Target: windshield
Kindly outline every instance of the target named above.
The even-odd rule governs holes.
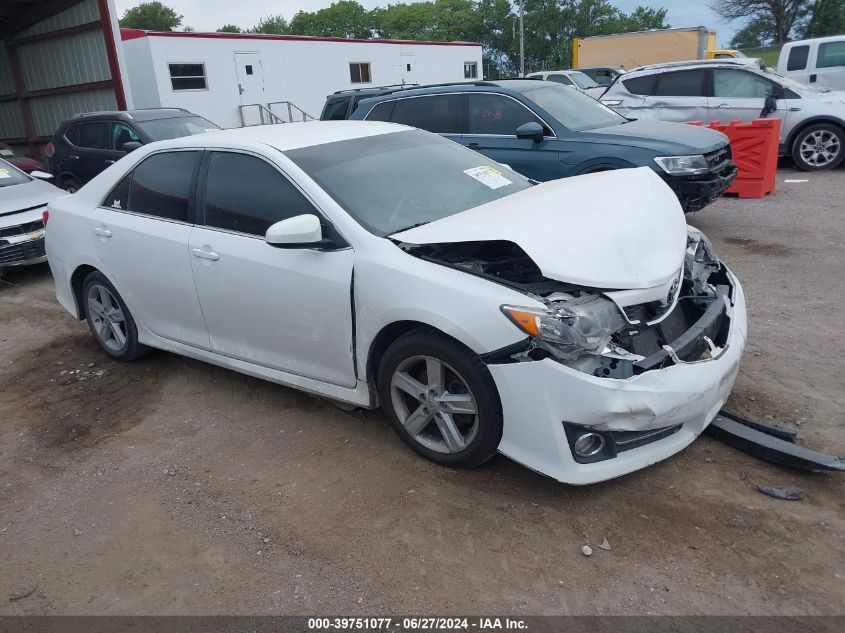
[[[4,187],[23,184],[31,181],[31,178],[4,160],[0,159],[0,187]]]
[[[767,67],[759,70],[770,79],[775,81],[784,87],[800,93],[803,92],[819,93],[828,92],[830,89],[813,87],[799,82],[791,78],[783,76]]]
[[[625,123],[626,119],[589,96],[576,90],[556,85],[542,85],[538,87],[523,90],[522,94],[547,112],[568,129],[572,131],[580,131],[605,127]]]
[[[598,87],[598,84],[591,78],[583,72],[570,72],[569,76],[580,88],[585,89],[591,88]]]
[[[360,224],[370,232],[380,236],[386,236],[408,228],[441,219],[507,196],[532,186],[529,180],[507,168],[440,136],[417,130],[391,133],[336,142],[287,151],[286,156],[299,166]]]
[[[137,125],[154,141],[172,139],[198,134],[219,129],[217,125],[199,116],[191,115],[191,116],[167,118],[144,121],[137,121]]]

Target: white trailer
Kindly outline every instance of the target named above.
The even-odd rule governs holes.
[[[303,113],[318,118],[327,95],[338,90],[404,84],[423,84],[482,79],[482,47],[479,43],[348,39],[248,34],[181,32],[156,32],[122,28],[121,35],[135,108],[182,107],[225,127],[303,119]]]

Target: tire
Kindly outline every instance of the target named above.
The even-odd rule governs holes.
[[[76,193],[80,189],[82,185],[75,177],[71,176],[65,176],[60,180],[59,187],[64,190],[71,194]]]
[[[418,454],[434,462],[447,466],[468,468],[480,465],[495,455],[502,436],[503,422],[501,403],[491,374],[479,357],[463,345],[435,330],[421,328],[402,335],[388,347],[380,364],[377,383],[383,409],[400,438]],[[428,375],[436,373],[438,377],[433,380]]]
[[[835,125],[824,123],[811,125],[800,131],[793,141],[792,150],[792,158],[798,168],[805,171],[819,171],[833,169],[845,158],[845,131]]]
[[[149,352],[149,348],[139,343],[136,324],[124,301],[114,287],[104,275],[98,271],[93,271],[84,280],[81,297],[87,322],[95,339],[100,346],[112,359],[123,362],[128,362]]]

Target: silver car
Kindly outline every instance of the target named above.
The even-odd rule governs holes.
[[[845,158],[845,92],[830,92],[806,86],[767,69],[757,59],[721,59],[670,63],[646,66],[632,70],[614,82],[601,98],[601,102],[630,118],[685,122],[689,121],[728,122],[735,120],[751,121],[761,117],[778,117],[782,119],[779,153],[791,157],[799,168],[808,171],[833,169]]]
[[[590,77],[584,73],[576,70],[560,70],[556,71],[543,71],[526,74],[526,78],[539,79],[560,83],[566,85],[597,99],[604,93],[605,87],[597,83]]]

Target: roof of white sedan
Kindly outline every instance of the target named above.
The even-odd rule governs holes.
[[[248,144],[264,144],[284,151],[334,142],[397,132],[412,129],[406,126],[388,123],[367,121],[312,121],[304,122],[254,126],[221,130],[161,142],[156,145],[161,148],[163,143],[170,147],[215,147]]]

